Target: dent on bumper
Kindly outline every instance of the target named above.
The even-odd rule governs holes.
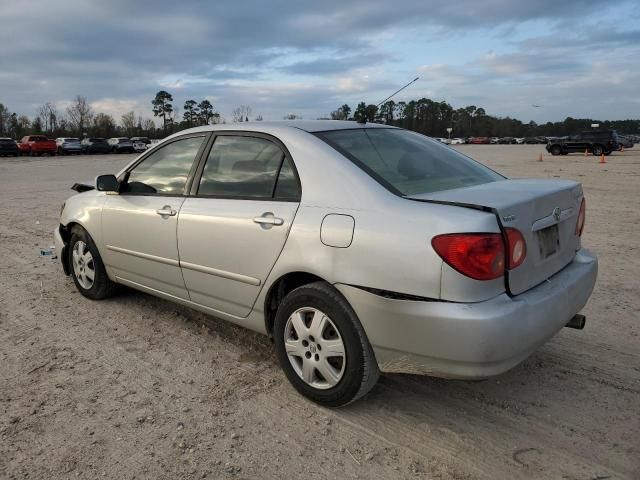
[[[584,249],[578,251],[572,263],[540,285],[520,295],[513,297],[503,294],[486,301],[475,303],[426,302],[387,299],[348,285],[336,284],[358,315],[376,355],[381,371],[425,374],[450,378],[484,378],[502,373],[518,364],[543,343],[558,332],[586,303],[594,287],[597,275],[597,258]]]

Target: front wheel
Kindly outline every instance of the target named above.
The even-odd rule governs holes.
[[[550,149],[550,153],[555,156],[560,155],[562,152],[562,148],[558,145],[553,145]]]
[[[375,384],[379,376],[379,370],[371,347],[356,314],[343,296],[326,282],[316,282],[295,289],[286,296],[278,309],[274,326],[274,335],[276,351],[280,364],[288,379],[298,392],[315,402],[328,407],[339,407],[355,401],[365,395]]]
[[[76,226],[72,231],[69,247],[69,258],[71,274],[78,290],[82,295],[91,299],[98,300],[111,296],[116,289],[117,285],[109,279],[97,248],[90,235],[81,226]]]
[[[603,154],[604,152],[604,150],[602,146],[600,145],[593,145],[592,148],[592,152],[594,156],[599,156]]]

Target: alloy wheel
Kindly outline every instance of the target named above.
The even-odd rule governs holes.
[[[95,277],[95,266],[93,257],[86,243],[79,240],[74,245],[72,252],[72,263],[75,276],[78,282],[84,289],[89,290],[93,285]]]
[[[315,388],[324,390],[331,388],[338,384],[344,375],[347,360],[345,347],[338,329],[331,319],[321,311],[312,307],[303,307],[293,312],[288,319],[284,331],[284,343],[288,359],[297,375],[307,384]]]

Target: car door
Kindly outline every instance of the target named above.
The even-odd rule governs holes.
[[[102,210],[102,223],[105,263],[118,279],[184,299],[189,298],[180,269],[176,233],[178,213],[183,204],[192,176],[196,168],[196,160],[204,147],[208,133],[180,137],[155,150],[128,169],[122,178],[122,187],[118,194],[108,195]]]
[[[192,301],[224,313],[240,317],[248,316],[267,277],[284,246],[299,204],[300,186],[293,162],[283,145],[274,138],[259,134],[225,132],[217,134],[209,154],[201,164],[191,191],[193,195],[185,200],[178,217],[178,246],[183,277]]]

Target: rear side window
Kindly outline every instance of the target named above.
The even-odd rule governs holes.
[[[197,154],[205,137],[193,137],[178,140],[156,150],[131,170],[124,191],[132,193],[150,194],[183,195],[188,176]]]
[[[499,180],[505,178],[468,157],[441,143],[419,134],[401,129],[379,128],[363,128],[348,130],[337,130],[317,133],[316,135],[352,161],[388,189],[397,194],[405,196],[471,186]]]
[[[217,137],[210,152],[202,173],[197,195],[222,197],[256,199],[271,199],[296,201],[299,195],[297,179],[292,167],[281,148],[273,142],[263,138],[242,136],[222,135]]]

